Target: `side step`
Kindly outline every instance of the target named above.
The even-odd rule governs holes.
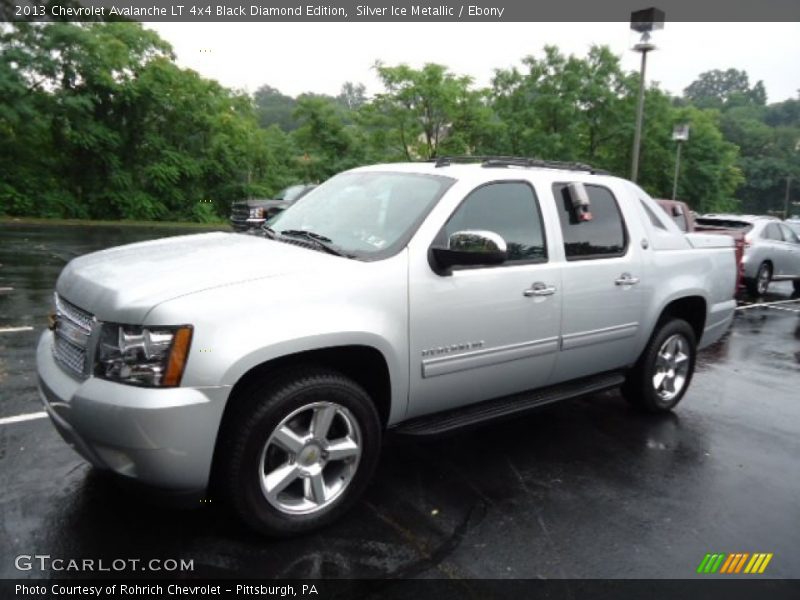
[[[505,418],[551,403],[611,389],[620,386],[625,380],[625,376],[617,371],[580,379],[540,389],[520,393],[416,418],[403,423],[392,429],[396,434],[421,436],[441,434],[488,421]]]

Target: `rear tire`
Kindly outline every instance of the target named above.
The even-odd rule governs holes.
[[[796,294],[800,294],[800,279],[796,279],[793,281],[793,285],[794,293]]]
[[[306,367],[275,375],[267,382],[257,382],[244,390],[222,433],[220,463],[221,487],[233,509],[246,524],[260,533],[271,536],[288,536],[304,533],[330,524],[351,508],[366,488],[377,464],[381,445],[381,422],[374,404],[362,387],[335,371],[326,368]]]
[[[754,296],[759,297],[766,294],[772,277],[772,269],[769,263],[763,262],[759,267],[755,279],[749,280],[746,281],[746,286],[749,293]]]
[[[622,394],[632,405],[652,413],[664,413],[672,410],[682,398],[689,386],[694,370],[696,354],[696,340],[694,331],[690,325],[682,319],[672,318],[660,324],[622,387]]]

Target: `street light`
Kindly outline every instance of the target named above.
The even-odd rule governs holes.
[[[689,124],[679,124],[674,126],[672,136],[672,140],[677,142],[676,157],[674,179],[673,184],[672,199],[675,200],[676,198],[678,181],[680,164],[681,148],[683,142],[689,139]]]
[[[631,17],[630,28],[641,34],[640,41],[632,49],[641,53],[641,62],[639,88],[635,131],[632,155],[631,180],[636,183],[638,176],[638,168],[641,138],[644,103],[646,64],[647,53],[653,50],[657,47],[649,41],[651,32],[663,28],[665,13],[654,7],[632,12]]]

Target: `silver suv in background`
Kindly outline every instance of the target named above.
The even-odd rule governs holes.
[[[776,218],[766,216],[716,214],[707,214],[697,219],[696,223],[706,229],[717,228],[724,230],[737,231],[745,234],[745,249],[742,261],[744,282],[749,292],[754,295],[759,296],[766,294],[771,281],[793,281],[795,292],[800,292],[800,239],[790,226]]]

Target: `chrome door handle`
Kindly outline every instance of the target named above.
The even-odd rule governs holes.
[[[633,276],[629,273],[623,273],[620,277],[615,280],[615,284],[619,286],[632,285],[638,284],[641,280],[637,277]]]
[[[546,296],[553,295],[556,291],[556,287],[552,286],[549,286],[542,282],[536,282],[529,288],[523,291],[523,295],[527,297],[542,296]]]

